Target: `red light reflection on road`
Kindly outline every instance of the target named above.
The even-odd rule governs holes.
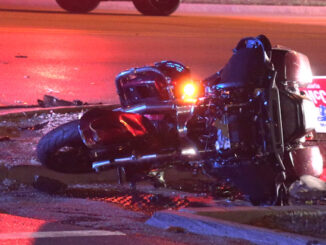
[[[126,209],[132,210],[137,212],[143,212],[150,215],[159,210],[170,209],[175,209],[175,210],[188,207],[189,205],[193,205],[194,203],[198,203],[202,205],[209,205],[214,201],[212,196],[195,197],[189,196],[185,197],[177,196],[173,196],[167,197],[169,196],[158,195],[146,193],[137,193],[129,194],[125,193],[125,194],[121,193],[112,197],[98,198],[93,198],[96,200],[118,204],[119,205]]]
[[[0,224],[1,222],[0,231],[0,235],[1,233],[20,232],[36,232],[40,230],[40,227],[47,223],[47,221],[43,220],[36,219],[6,214],[0,214]]]
[[[70,100],[78,99],[85,102],[94,103],[102,102],[111,103],[118,103],[118,98],[115,91],[114,81],[115,75],[123,69],[118,65],[121,61],[122,51],[127,52],[128,48],[123,48],[119,41],[113,37],[104,37],[101,35],[95,35],[90,36],[85,32],[80,31],[56,29],[52,30],[41,30],[30,28],[23,29],[1,28],[3,43],[7,43],[5,48],[0,48],[2,55],[0,62],[0,104],[19,104],[21,103],[36,104],[37,99],[42,99],[44,94],[52,95],[61,99]]]
[[[0,244],[3,245],[10,245],[14,244],[25,245],[29,245],[34,244],[34,239],[8,239],[3,240],[1,236],[2,235],[13,234],[23,232],[31,232],[31,233],[40,231],[42,226],[44,226],[47,222],[48,221],[18,216],[6,214],[1,213],[3,214],[0,214],[0,224],[1,222],[0,231]]]
[[[320,176],[320,180],[321,179],[326,182],[326,168],[324,168],[322,175]]]

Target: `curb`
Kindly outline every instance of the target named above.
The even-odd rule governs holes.
[[[171,16],[182,14],[190,15],[188,14],[197,14],[201,15],[205,11],[205,15],[212,16],[218,15],[223,16],[231,16],[235,15],[246,16],[253,16],[276,17],[287,17],[314,18],[318,17],[325,18],[326,6],[300,6],[278,5],[254,5],[232,4],[219,4],[214,2],[214,0],[205,0],[200,2],[200,3],[195,0],[183,0],[176,12]],[[131,1],[115,1],[113,2],[106,2],[111,4],[107,8],[104,4],[99,6],[98,11],[105,10],[119,11],[123,10],[132,11],[136,11]]]
[[[257,227],[237,222],[233,222],[224,220],[201,216],[193,213],[201,209],[184,209],[179,211],[160,211],[155,213],[150,219],[146,221],[146,224],[159,228],[166,229],[170,229],[173,227],[177,227],[190,232],[203,235],[212,235],[240,239],[244,239],[257,244],[276,244],[285,245],[290,244],[294,245],[298,244],[326,244],[326,239],[322,239],[285,232],[277,231],[265,228]],[[273,207],[269,208],[263,207],[250,207],[246,208],[242,207],[222,208],[206,208],[205,211],[223,212],[226,217],[231,212],[238,210],[245,211],[253,211],[260,212],[265,215],[272,210],[276,212],[292,210],[298,210],[298,207]],[[326,213],[326,207],[322,207],[323,212]],[[244,212],[243,216],[245,217],[249,213]],[[316,211],[316,207],[309,208]],[[303,208],[301,209],[305,210],[308,208]]]
[[[101,108],[114,109],[119,107],[119,105],[105,104],[98,104],[94,105],[90,105],[74,106],[70,106],[50,107],[46,108],[40,107],[32,108],[12,109],[13,110],[8,109],[0,110],[0,120],[4,120],[18,118],[23,116],[24,117],[31,117],[35,115],[39,115],[45,113],[57,113],[62,114],[67,113],[82,112],[80,111],[96,108]]]
[[[68,174],[56,172],[45,167],[41,166],[25,165],[10,167],[0,166],[0,181],[4,181],[6,179],[12,181],[8,185],[10,186],[11,184],[16,185],[16,183],[21,184],[30,185],[34,185],[36,176],[40,176],[55,180],[67,185],[84,184],[99,184],[103,183],[108,184],[113,184],[118,183],[118,178],[115,169],[104,171],[97,173],[96,172],[81,174]]]
[[[224,15],[253,15],[288,16],[303,16],[307,17],[309,16],[313,17],[322,16],[324,17],[326,12],[326,6],[300,6],[278,5],[252,5],[230,4],[216,4],[209,0],[201,2],[200,4],[185,0],[181,6],[180,4],[180,9],[186,12],[199,12],[204,11],[208,13],[212,13]]]

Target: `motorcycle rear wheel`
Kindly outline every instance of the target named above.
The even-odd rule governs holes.
[[[64,124],[58,127],[51,131],[41,138],[37,146],[37,154],[38,158],[42,164],[48,168],[59,172],[68,173],[86,173],[92,171],[91,164],[91,159],[87,147],[83,143],[78,130],[79,120],[77,120]]]

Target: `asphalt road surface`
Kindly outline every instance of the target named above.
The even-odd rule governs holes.
[[[26,187],[21,187],[16,190],[6,191],[3,184],[0,187],[0,219],[1,223],[0,232],[0,245],[54,245],[58,244],[71,245],[87,245],[91,244],[112,245],[118,245],[122,244],[131,245],[150,245],[154,244],[163,245],[212,245],[217,244],[248,245],[252,243],[244,240],[219,237],[215,236],[205,236],[193,234],[186,232],[167,231],[146,225],[145,222],[150,216],[142,213],[125,210],[113,204],[107,202],[76,198],[69,198],[44,194],[32,188]]]
[[[36,100],[47,94],[70,100],[77,99],[92,103],[102,102],[107,103],[118,103],[115,87],[114,78],[119,72],[135,66],[142,66],[161,60],[170,59],[179,61],[191,67],[195,78],[202,79],[217,71],[226,63],[239,39],[245,36],[254,36],[262,33],[268,36],[274,44],[281,44],[305,53],[310,57],[314,75],[326,75],[326,18],[315,16],[308,11],[288,14],[281,11],[273,13],[270,11],[266,14],[256,9],[239,14],[241,9],[219,8],[214,5],[202,5],[182,4],[178,11],[169,17],[148,17],[140,15],[134,8],[131,2],[109,2],[101,3],[100,7],[90,14],[68,14],[61,10],[54,1],[46,0],[42,1],[32,0],[25,1],[11,0],[2,0],[0,6],[0,105],[36,104]]]

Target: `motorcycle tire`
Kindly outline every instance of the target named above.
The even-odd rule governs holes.
[[[71,13],[87,13],[93,10],[99,5],[100,1],[101,0],[56,0],[57,4],[62,8],[67,11]]]
[[[180,0],[133,0],[133,3],[135,7],[138,11],[144,15],[153,16],[167,16],[173,13],[178,8],[180,4]]]
[[[87,147],[83,143],[78,129],[79,119],[71,122],[64,124],[56,128],[48,133],[42,137],[37,146],[37,156],[41,163],[48,168],[59,172],[66,173],[86,173],[92,171],[91,164],[91,159]]]

